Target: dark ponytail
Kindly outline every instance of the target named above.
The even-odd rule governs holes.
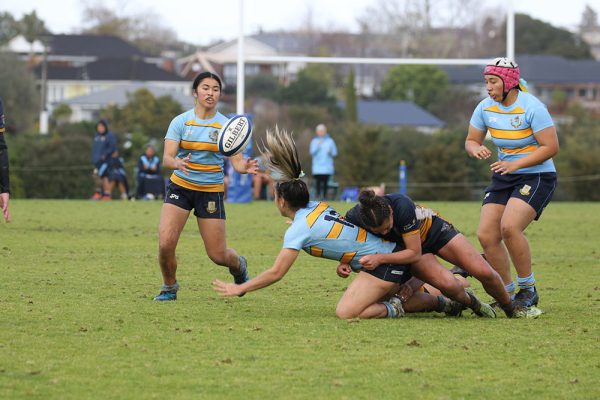
[[[382,225],[390,216],[391,212],[389,204],[385,198],[376,195],[373,190],[362,190],[359,196],[360,210],[360,215],[363,222],[370,228],[376,228]]]

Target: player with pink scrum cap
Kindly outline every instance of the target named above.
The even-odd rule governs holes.
[[[526,90],[525,81],[521,79],[519,67],[512,59],[498,58],[485,67],[483,74],[489,97],[481,101],[472,115],[465,144],[465,148],[470,157],[483,160],[491,158],[492,153],[483,143],[488,131],[498,150],[498,159],[490,164],[493,175],[491,183],[485,190],[477,234],[488,262],[496,269],[503,279],[507,291],[515,296],[516,307],[529,308],[537,306],[539,299],[532,269],[531,254],[528,241],[523,232],[533,220],[538,220],[544,209],[551,199],[557,184],[556,170],[552,158],[560,148],[555,127],[546,106]],[[518,293],[510,269],[510,260],[514,265],[517,273]]]

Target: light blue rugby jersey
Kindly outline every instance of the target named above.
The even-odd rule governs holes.
[[[285,233],[283,247],[297,250],[301,249],[314,256],[335,260],[349,264],[355,272],[363,268],[358,261],[361,257],[369,254],[386,253],[392,253],[395,247],[394,243],[385,241],[361,228],[344,220],[342,216],[324,202],[309,202],[308,206],[297,211],[292,224]]]
[[[506,107],[490,98],[483,99],[476,108],[470,121],[472,126],[483,131],[489,130],[494,143],[498,148],[498,160],[503,161],[513,161],[533,152],[539,145],[533,134],[554,125],[546,106],[534,96],[526,92],[519,91],[517,100],[511,106]],[[513,174],[557,172],[551,158],[540,164],[520,169]]]
[[[179,142],[178,158],[184,158],[191,152],[190,162],[188,166],[189,176],[176,169],[171,176],[171,181],[181,186],[192,190],[208,192],[220,192],[224,191],[223,155],[218,152],[217,139],[218,133],[221,128],[229,120],[218,111],[212,119],[204,120],[196,118],[194,108],[175,117],[170,124],[164,140],[173,140]]]

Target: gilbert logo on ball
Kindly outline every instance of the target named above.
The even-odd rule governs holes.
[[[223,126],[219,132],[217,142],[219,152],[226,156],[233,156],[243,151],[250,140],[252,132],[252,124],[246,116],[242,115],[236,115],[227,121],[227,123]]]

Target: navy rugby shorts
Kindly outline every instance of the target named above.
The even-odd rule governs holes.
[[[224,192],[206,192],[191,190],[180,186],[170,181],[166,189],[166,193],[164,203],[171,204],[188,211],[194,209],[194,215],[199,218],[214,219],[226,219],[223,197]]]
[[[409,265],[400,265],[384,264],[379,266],[373,270],[361,269],[365,272],[378,278],[388,282],[392,282],[402,284],[409,280],[412,276]],[[404,248],[401,246],[395,246],[394,252],[402,250]]]
[[[535,220],[538,220],[544,209],[550,201],[556,188],[557,182],[557,174],[553,172],[545,173],[519,174],[513,174],[501,175],[494,172],[491,184],[485,189],[485,193],[482,205],[490,203],[505,205],[511,197],[519,198],[531,206],[536,212]]]

